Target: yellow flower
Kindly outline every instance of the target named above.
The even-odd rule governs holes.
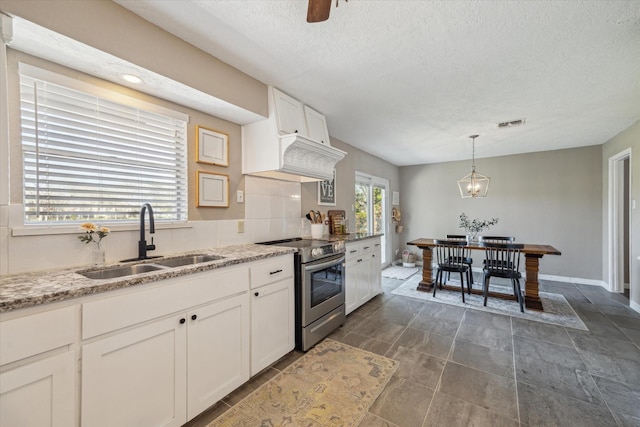
[[[89,232],[93,232],[97,231],[97,228],[95,224],[93,223],[84,223],[80,225],[81,228]]]

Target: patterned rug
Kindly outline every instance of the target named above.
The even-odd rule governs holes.
[[[435,299],[432,292],[416,291],[417,284],[422,280],[422,275],[415,275],[404,282],[390,293],[394,294],[416,298],[424,300],[459,306],[472,309],[490,312],[546,323],[583,330],[589,330],[567,301],[562,294],[538,292],[544,308],[543,312],[525,309],[524,313],[520,312],[519,304],[514,300],[506,300],[488,297],[486,308],[483,304],[483,295],[470,294],[465,293],[465,303],[462,302],[460,291],[437,290]],[[497,279],[492,279],[490,290],[499,292],[512,293],[511,284],[506,284],[494,283]],[[460,286],[460,281],[451,279],[448,283],[453,286]],[[476,281],[473,288],[481,288],[480,284]]]
[[[403,280],[408,278],[417,272],[418,272],[419,268],[417,267],[409,267],[407,268],[399,266],[391,266],[382,270],[382,277],[397,279]]]
[[[358,426],[397,368],[399,362],[328,339],[326,339],[212,422],[206,427],[249,426]]]

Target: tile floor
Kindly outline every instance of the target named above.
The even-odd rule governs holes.
[[[594,286],[547,282],[540,285],[541,290],[563,294],[589,328],[587,332],[389,294],[403,281],[383,278],[384,293],[349,315],[346,324],[329,337],[398,360],[400,367],[361,423],[362,427],[393,426],[409,427],[445,426],[640,426],[640,314],[631,310],[625,297]],[[215,405],[208,411],[189,423],[189,427],[204,426],[300,356],[300,352],[294,351]]]

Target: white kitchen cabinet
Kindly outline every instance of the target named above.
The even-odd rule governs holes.
[[[242,152],[243,156],[242,173],[284,180],[302,182],[332,179],[336,163],[345,157],[346,152],[330,146],[325,116],[316,111],[304,107],[302,103],[270,86],[268,92],[268,102],[269,116],[263,120],[256,121],[242,126]]]
[[[374,238],[373,249],[371,253],[371,269],[372,291],[372,297],[379,294],[383,293],[382,284],[382,278],[381,274],[382,266],[381,264],[382,260],[381,246],[380,238]]]
[[[275,88],[272,88],[278,129],[280,135],[298,133],[305,136],[308,136],[308,131],[305,118],[305,114],[302,103],[286,94]]]
[[[72,347],[79,329],[77,321],[77,306],[71,306],[28,315],[0,322],[0,364],[2,368],[0,375],[0,426],[76,426],[76,355]]]
[[[346,315],[350,313],[368,301],[376,295],[381,292],[381,279],[380,252],[375,245],[380,243],[380,238],[372,238],[346,244],[345,283]]]
[[[66,352],[61,354],[22,366],[16,368],[0,374],[0,426],[6,426],[37,427],[42,426],[61,427],[76,426],[75,407],[75,357],[73,352]]]
[[[82,359],[82,425],[91,426],[123,426],[127,425],[164,426],[180,426],[187,421],[187,401],[184,394],[187,385],[186,344],[186,325],[181,322],[185,315],[175,315],[100,340],[83,346]]]
[[[132,425],[179,426],[197,415],[249,379],[250,359],[250,311],[248,266],[195,274],[168,280],[153,288],[86,303],[83,307],[83,337],[92,340],[83,344],[82,359],[82,424],[94,426]]]
[[[251,266],[251,376],[255,375],[286,354],[295,347],[295,308],[294,285],[293,260],[291,254]]]
[[[310,139],[317,141],[323,144],[330,145],[330,141],[326,119],[326,117],[322,114],[305,105],[304,108],[304,114],[306,121],[308,131],[308,135]]]

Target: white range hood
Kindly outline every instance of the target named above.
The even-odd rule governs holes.
[[[269,87],[269,117],[264,120],[242,126],[243,162],[243,173],[275,179],[300,182],[309,182],[333,179],[336,163],[344,158],[347,153],[331,146],[324,116],[276,89]]]

